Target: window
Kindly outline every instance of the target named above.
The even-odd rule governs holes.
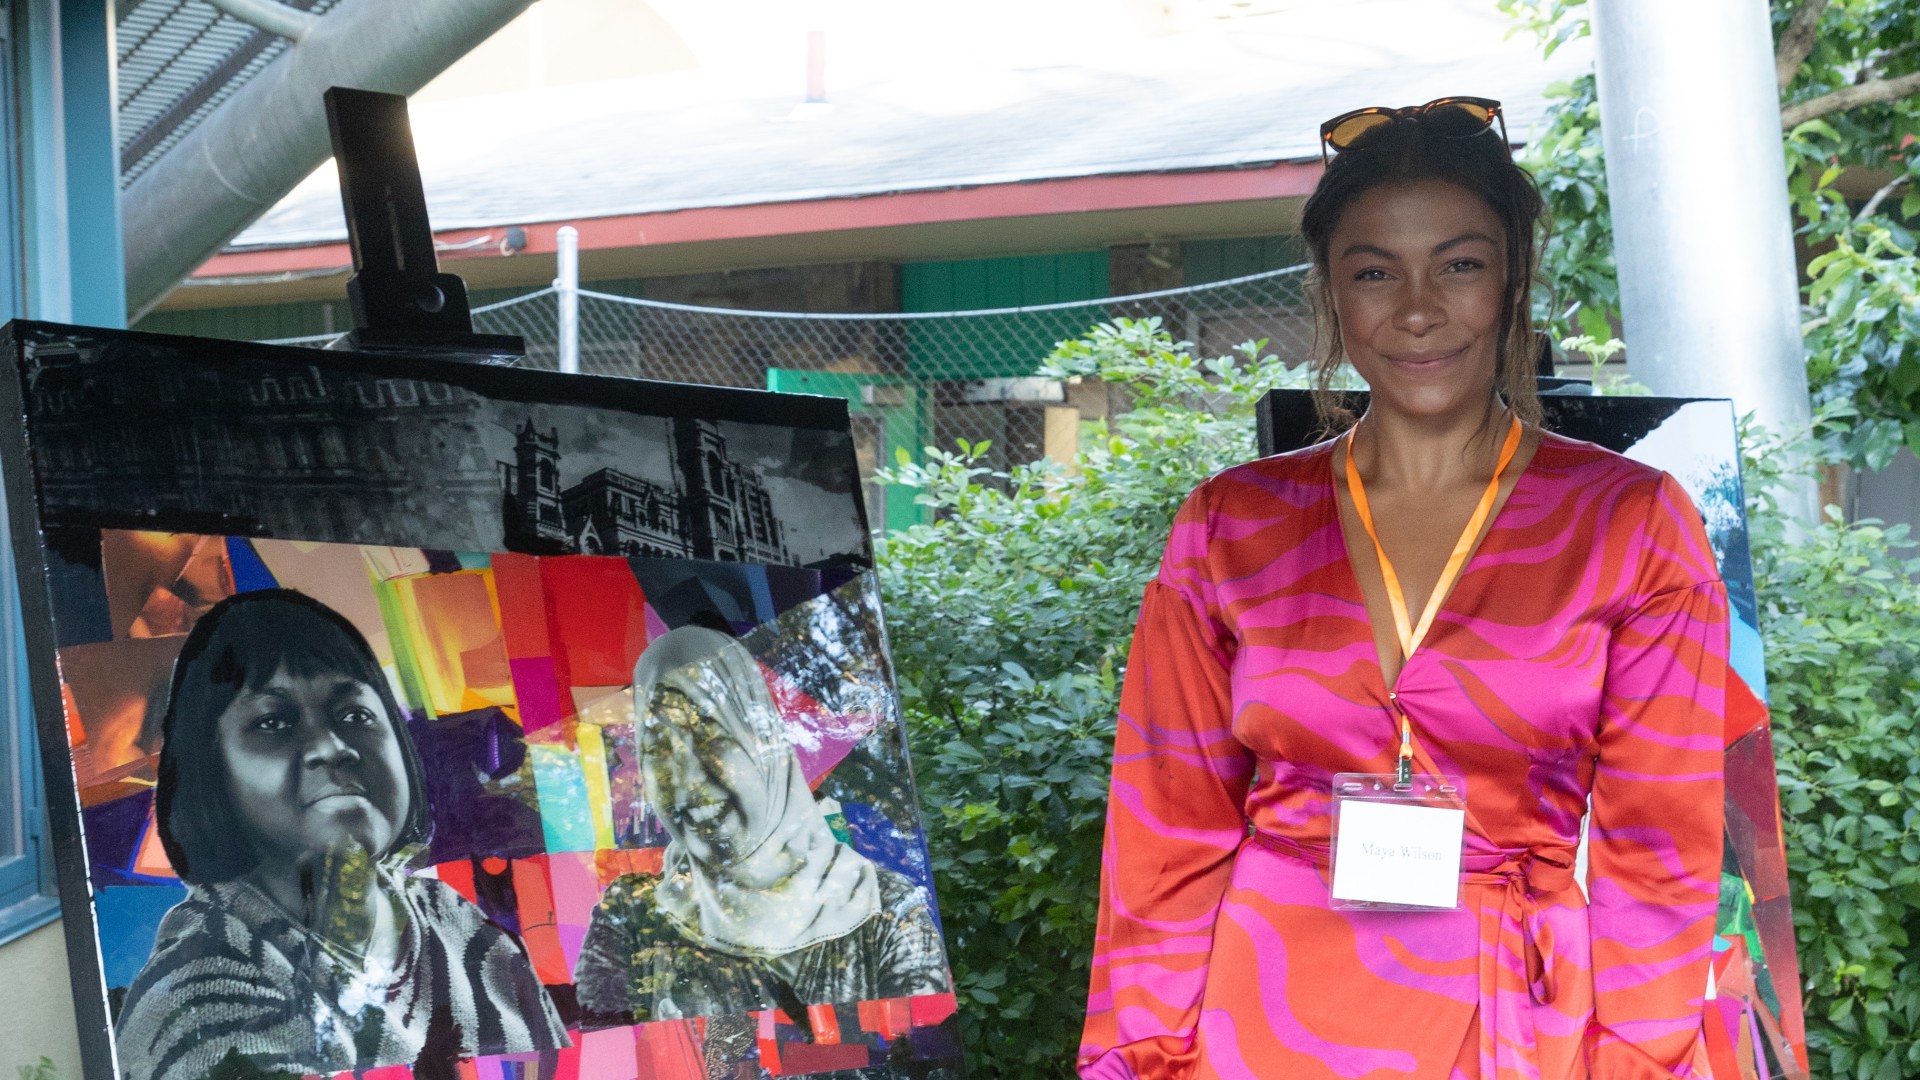
[[[20,317],[103,326],[123,326],[127,304],[115,140],[110,11],[106,5],[0,2],[0,194],[0,320]],[[58,914],[45,822],[46,805],[26,681],[25,643],[4,506],[0,504],[0,943],[47,923]],[[137,463],[138,443],[102,436],[92,449],[100,462]]]
[[[11,552],[0,549],[0,571],[6,586],[0,609],[0,944],[52,920],[58,913],[51,856],[45,837],[45,810],[33,716],[26,690],[26,661]]]

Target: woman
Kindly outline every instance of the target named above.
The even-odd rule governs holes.
[[[448,1076],[454,1058],[567,1047],[569,1038],[520,944],[446,884],[405,873],[399,863],[407,848],[426,841],[429,825],[421,768],[399,706],[365,638],[341,615],[301,593],[276,589],[233,595],[204,614],[182,644],[164,716],[155,816],[163,845],[189,895],[164,918],[152,956],[129,989],[116,1026],[121,1074],[131,1080],[197,1080],[235,1053],[261,1071],[322,1074],[408,1063]]]
[[[1696,511],[1672,478],[1601,449],[1539,431],[1528,308],[1542,202],[1493,129],[1497,103],[1446,98],[1422,108],[1351,113],[1322,129],[1335,155],[1303,213],[1324,327],[1318,385],[1345,359],[1371,387],[1365,416],[1334,440],[1228,470],[1199,486],[1178,514],[1159,576],[1147,589],[1120,706],[1091,996],[1079,1067],[1085,1078],[1697,1078],[1707,1075],[1700,1029],[1721,862],[1721,763],[1727,619],[1724,589]],[[1409,789],[1465,788],[1465,814],[1450,818],[1460,878],[1415,910],[1364,909],[1332,900],[1331,879],[1379,852],[1334,844],[1336,776],[1369,773],[1396,787],[1405,771]],[[1588,900],[1572,871],[1590,796]],[[1383,887],[1398,890],[1419,875],[1403,860]]]
[[[926,892],[901,875],[876,865],[836,839],[809,790],[767,685],[753,656],[726,633],[686,625],[649,643],[636,665],[633,688],[642,776],[649,804],[669,837],[662,875],[633,874],[614,881],[594,911],[576,972],[576,988],[591,1025],[741,1013],[778,1007],[797,1023],[807,1024],[804,1006],[944,992],[951,987]]]

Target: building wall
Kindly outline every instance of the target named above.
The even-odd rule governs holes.
[[[1106,249],[1087,251],[988,259],[946,260],[904,264],[901,268],[901,310],[912,312],[959,311],[1029,305],[1098,298],[1109,295],[1109,256]]]
[[[1857,474],[1854,480],[1854,499],[1848,515],[1854,519],[1875,518],[1890,524],[1905,524],[1913,534],[1920,535],[1920,462],[1910,450],[1903,448],[1882,472]]]
[[[141,331],[231,340],[262,341],[340,333],[352,329],[352,314],[342,286],[341,299],[302,301],[275,304],[151,311],[131,328]],[[536,290],[532,287],[470,290],[469,303],[475,307],[517,297]],[[586,283],[589,288],[626,295],[640,295],[625,289],[635,282]]]
[[[1294,266],[1309,261],[1305,246],[1297,234],[1188,241],[1181,245],[1181,258],[1184,284],[1193,285],[1208,283]]]
[[[17,1067],[33,1065],[43,1057],[49,1058],[63,1077],[78,1080],[81,1074],[79,1051],[61,924],[57,921],[33,931],[0,948],[0,985],[7,987],[4,1023],[0,1021],[0,1075],[12,1075]]]
[[[589,280],[582,287],[595,291],[701,306],[803,312],[934,312],[1031,305],[1120,295],[1211,282],[1289,266],[1305,260],[1304,250],[1294,235],[1200,240],[1167,240],[1102,249],[1000,258],[926,261],[897,265],[879,261],[725,271],[644,279]],[[341,298],[276,304],[153,311],[133,327],[138,330],[237,340],[264,340],[342,332],[350,328],[351,315],[342,290]],[[538,286],[471,290],[470,301],[476,307],[524,295]]]

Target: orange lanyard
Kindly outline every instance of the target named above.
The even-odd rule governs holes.
[[[1456,543],[1442,573],[1429,596],[1416,626],[1410,623],[1408,608],[1399,579],[1379,540],[1362,481],[1353,459],[1353,433],[1349,433],[1345,465],[1346,483],[1356,511],[1375,549],[1402,652],[1402,670],[1430,629],[1444,598],[1457,578],[1497,498],[1503,474],[1517,452],[1522,436],[1522,425],[1515,415],[1499,455],[1497,467],[1473,514]],[[1396,693],[1390,689],[1389,696],[1400,727],[1401,740],[1396,779],[1401,784],[1411,783],[1413,756],[1413,735],[1410,720],[1398,705]]]

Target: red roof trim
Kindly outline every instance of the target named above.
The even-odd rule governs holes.
[[[1310,193],[1320,174],[1321,164],[1286,162],[1246,169],[1107,175],[850,197],[657,212],[527,225],[527,254],[553,253],[558,225],[571,223],[579,230],[581,250],[612,249],[855,230],[920,224],[1299,197]],[[203,279],[346,267],[351,261],[346,243],[333,243],[219,253],[192,274]],[[456,229],[435,234],[442,243],[457,244],[488,234],[488,229]],[[485,257],[494,251],[484,246],[469,252],[445,252],[443,258]]]

